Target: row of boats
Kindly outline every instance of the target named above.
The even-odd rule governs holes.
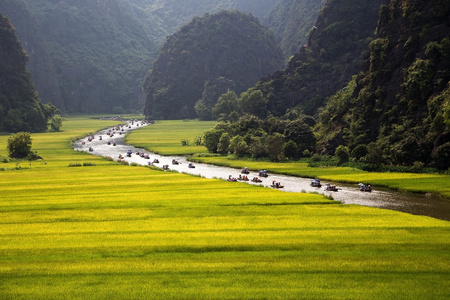
[[[360,191],[367,192],[371,192],[372,190],[372,186],[369,184],[367,184],[359,183]],[[336,192],[341,189],[339,188],[338,188],[334,185],[329,184],[331,183],[326,183],[325,188],[326,191],[336,191]],[[313,180],[312,180],[310,185],[313,187],[318,187],[319,189],[322,185],[320,180],[319,179],[315,179]]]
[[[243,177],[241,174],[237,177],[234,177],[230,174],[227,180],[233,182],[240,181],[250,181],[259,183],[263,181],[259,177],[264,177],[269,177],[267,170],[260,170],[258,173],[258,177],[254,177],[250,180],[247,175],[250,173],[249,169],[246,167],[240,171],[242,172],[240,173],[245,174]],[[337,192],[342,188],[339,188],[335,185],[329,183],[325,183],[325,191],[330,191]],[[373,187],[369,184],[359,183],[360,191],[365,192],[371,192]],[[317,179],[313,179],[310,184],[312,187],[316,187],[318,188],[322,187],[321,180]],[[282,184],[273,180],[270,186],[274,188],[285,188]]]

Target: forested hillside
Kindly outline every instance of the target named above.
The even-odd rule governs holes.
[[[338,145],[346,145],[356,159],[361,158],[367,162],[377,164],[383,163],[397,165],[426,164],[445,169],[450,166],[450,89],[449,85],[450,75],[450,2],[443,0],[390,0],[387,5],[382,6],[376,37],[370,44],[370,54],[365,61],[363,72],[342,91],[331,99],[320,115],[321,124],[319,130],[322,151],[332,153]]]
[[[36,83],[46,102],[52,102],[66,112],[111,112],[114,108],[137,109],[141,106],[138,99],[144,97],[141,88],[144,77],[156,49],[138,22],[122,12],[116,0],[87,1],[68,1],[38,0],[34,1],[14,0],[3,0],[0,5],[0,10],[9,15],[14,25],[17,19],[18,34],[30,53],[33,61],[32,71],[37,70]]]
[[[8,16],[17,29],[17,35],[30,56],[29,68],[32,74],[32,79],[44,103],[51,102],[66,112],[120,112],[140,110],[145,96],[142,87],[146,74],[157,54],[167,35],[173,34],[180,26],[188,22],[195,16],[201,16],[207,12],[216,12],[222,9],[240,9],[250,11],[262,19],[277,0],[240,0],[236,1],[222,0],[209,1],[201,0],[100,0],[96,1],[86,0],[75,1],[65,0],[1,0],[0,5],[0,12]]]
[[[281,48],[286,60],[299,51],[301,46],[307,42],[308,35],[311,31],[326,0],[279,0],[264,20],[263,24],[274,32],[275,37]]]
[[[20,131],[39,132],[47,130],[47,122],[56,110],[53,105],[43,105],[30,79],[30,73],[26,70],[26,65],[28,58],[27,54],[18,40],[13,26],[10,20],[0,13],[0,113],[0,131],[16,132]]]
[[[282,67],[283,58],[280,50],[276,44],[272,33],[259,24],[258,18],[236,11],[223,11],[216,14],[207,14],[201,18],[197,17],[174,34],[168,37],[149,73],[145,85],[147,96],[145,107],[145,114],[158,119],[195,117],[194,104],[203,97],[204,91],[209,93],[216,86],[223,93],[229,89],[239,93],[251,86],[260,78]],[[216,104],[203,103],[208,106]]]
[[[257,83],[253,90],[261,90],[266,100],[266,111],[270,111],[274,116],[282,116],[290,109],[294,108],[302,111],[307,114],[313,114],[317,112],[318,108],[324,105],[328,97],[334,94],[348,82],[354,74],[359,72],[365,55],[368,51],[368,46],[377,25],[379,9],[384,0],[367,1],[363,0],[328,0],[321,12],[315,26],[310,33],[307,45],[303,46],[291,59],[287,68],[283,71],[277,72],[263,79]]]

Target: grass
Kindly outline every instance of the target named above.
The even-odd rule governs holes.
[[[109,122],[79,117],[66,119],[63,132],[56,134],[32,134],[33,144],[48,164],[34,162],[31,169],[0,171],[0,299],[311,299],[448,299],[450,295],[450,222],[392,211],[351,205],[343,205],[316,194],[286,193],[256,186],[153,170],[146,167],[131,167],[73,151],[67,142],[68,138],[108,126]],[[69,168],[69,163],[93,162],[96,166]],[[0,143],[1,147],[6,137],[2,136]]]
[[[194,143],[195,138],[203,136],[204,132],[214,126],[215,122],[203,122],[191,120],[177,120],[173,121],[159,121],[152,125],[133,132],[132,134],[126,136],[126,142],[137,147],[149,149],[154,153],[166,155],[191,155],[195,153],[206,153],[207,149],[203,146]],[[184,140],[190,141],[188,146],[182,146],[181,141]]]

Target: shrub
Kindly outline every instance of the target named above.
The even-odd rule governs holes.
[[[32,141],[30,133],[26,132],[20,132],[10,136],[7,141],[7,147],[8,153],[11,158],[17,158],[22,159],[28,157],[28,156],[33,153],[31,151]]]

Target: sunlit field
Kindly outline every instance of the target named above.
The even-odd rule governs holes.
[[[27,162],[21,163],[23,169],[0,171],[0,299],[449,299],[450,293],[450,224],[446,221],[392,211],[351,205],[344,205],[316,194],[287,193],[251,185],[202,178],[136,166],[127,166],[72,150],[68,139],[115,124],[115,122],[81,118],[67,118],[61,133],[33,134],[33,147],[45,160],[33,162],[30,169]],[[0,136],[0,154],[6,156],[6,136]],[[93,166],[67,167],[71,163],[92,162]]]
[[[205,131],[213,127],[216,122],[211,121],[179,120],[173,121],[158,121],[154,124],[143,129],[134,131],[132,134],[126,136],[126,142],[135,146],[148,149],[155,153],[165,155],[190,155],[196,153],[206,153],[207,149],[203,146],[194,144],[197,137],[202,137]],[[181,140],[186,140],[189,144],[186,146],[182,146]]]
[[[373,185],[378,186],[385,186],[395,189],[416,192],[428,192],[441,194],[450,198],[450,175],[444,175],[401,173],[390,173],[366,172],[352,168],[345,167],[311,168],[304,162],[274,163],[266,161],[242,160],[232,159],[228,157],[220,156],[222,157],[193,157],[191,160],[198,162],[202,162],[237,168],[247,167],[252,170],[266,169],[275,173],[314,178],[339,182],[357,183],[362,182],[369,182]],[[214,123],[210,122],[203,122],[191,120],[187,122],[181,121],[160,121],[156,124],[147,127],[133,132],[127,136],[127,140],[132,144],[138,145],[152,151],[165,155],[203,153],[207,152],[205,146],[187,147],[181,146],[180,140],[188,137],[192,139],[200,134],[201,130],[205,131],[213,127]],[[169,146],[164,147],[165,143],[171,141]]]

